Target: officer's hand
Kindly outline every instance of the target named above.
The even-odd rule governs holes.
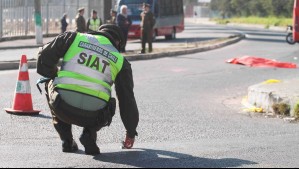
[[[133,148],[134,142],[135,142],[135,138],[130,138],[127,134],[124,143],[123,141],[122,149],[129,149]]]

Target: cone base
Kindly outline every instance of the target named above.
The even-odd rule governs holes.
[[[18,115],[22,116],[26,116],[39,115],[40,111],[34,110],[27,111],[15,110],[9,108],[5,108],[7,109],[3,109],[9,114]]]

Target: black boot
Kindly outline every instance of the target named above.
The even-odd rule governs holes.
[[[71,140],[63,140],[62,143],[62,151],[66,153],[70,153],[78,151],[78,146],[74,140],[70,141]]]
[[[88,155],[96,155],[100,154],[100,150],[96,143],[97,136],[96,131],[94,132],[89,131],[91,130],[85,129],[84,130],[80,138],[81,145],[82,144],[85,148],[85,153]]]

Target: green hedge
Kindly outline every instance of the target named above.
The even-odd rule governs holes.
[[[241,17],[239,18],[221,19],[213,19],[218,22],[217,23],[221,24],[234,23],[248,24],[252,24],[265,25],[265,27],[276,26],[285,27],[293,24],[293,19],[291,18],[286,18],[268,17],[263,17],[265,18],[257,17]]]

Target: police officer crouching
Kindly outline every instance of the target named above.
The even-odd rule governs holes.
[[[80,140],[85,149],[86,154],[91,155],[96,155],[101,152],[96,143],[97,139],[97,132],[102,128],[110,125],[116,109],[116,100],[111,96],[112,86],[115,82],[115,88],[119,103],[121,117],[127,132],[123,147],[128,149],[132,148],[137,134],[136,130],[139,120],[139,114],[133,90],[134,85],[133,81],[131,65],[118,51],[124,46],[124,37],[119,27],[112,25],[102,25],[98,32],[87,34],[72,32],[66,32],[61,34],[48,44],[44,46],[38,55],[37,72],[42,76],[53,79],[46,83],[46,94],[53,118],[53,123],[62,141],[62,148],[63,152],[75,152],[79,149],[73,138],[72,131],[72,125],[84,127]],[[62,57],[64,63],[59,71],[57,65]]]

